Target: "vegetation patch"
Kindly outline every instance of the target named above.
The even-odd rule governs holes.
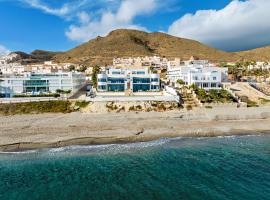
[[[199,86],[193,85],[192,84],[192,89],[194,90],[196,94],[198,99],[203,103],[229,103],[236,102],[236,101],[232,95],[227,91],[223,89],[219,90],[211,90],[207,91],[198,87]]]
[[[57,88],[56,93],[61,94],[70,94],[71,92],[71,90],[64,90],[58,89]]]
[[[90,102],[84,101],[76,101],[75,104],[75,106],[80,108],[84,108],[88,106]]]
[[[270,100],[262,98],[259,98],[259,99],[261,103],[261,104],[265,104],[270,103]]]
[[[73,109],[71,109],[71,103],[67,101],[45,101],[43,102],[36,102],[18,103],[4,104],[0,104],[0,114],[5,115],[25,114],[42,113],[69,113],[73,111]]]
[[[258,104],[254,101],[248,100],[247,103],[247,107],[258,107]]]

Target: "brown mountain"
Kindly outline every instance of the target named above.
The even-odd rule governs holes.
[[[248,60],[261,61],[269,61],[270,59],[270,46],[267,46],[265,47],[258,48],[251,50],[238,52],[237,54],[244,58]]]
[[[230,53],[218,50],[205,45],[199,42],[192,40],[175,37],[167,34],[158,32],[150,33],[134,30],[119,29],[111,32],[105,37],[98,37],[66,52],[60,53],[55,56],[55,60],[63,62],[71,62],[89,65],[102,64],[106,64],[108,65],[112,63],[112,59],[116,57],[150,56],[155,55],[163,56],[171,58],[178,57],[184,59],[189,59],[192,55],[200,58],[218,62],[227,61],[234,61],[242,59],[237,53]]]

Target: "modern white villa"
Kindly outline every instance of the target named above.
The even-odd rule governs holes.
[[[25,73],[22,75],[6,75],[0,76],[0,97],[11,97],[18,94],[38,94],[55,93],[57,89],[68,91],[66,90],[71,90],[72,93],[77,91],[84,85],[85,81],[85,75],[81,73],[67,72],[63,73],[62,71],[58,73],[49,73],[45,74],[29,73]]]
[[[160,91],[160,78],[159,74],[155,74],[149,73],[149,69],[145,68],[139,69],[118,69],[110,68],[105,71],[104,72],[97,75],[97,90],[100,92],[122,92],[126,91],[135,92]]]
[[[228,76],[228,68],[223,68],[217,67],[208,63],[208,61],[202,60],[198,60],[194,61],[189,61],[181,62],[181,64],[177,66],[171,67],[169,65],[167,73],[167,78],[172,85],[176,84],[178,80],[180,80],[184,81],[185,85],[190,85],[195,84],[199,87],[207,90],[212,89],[221,89],[222,87],[222,83],[227,82]]]

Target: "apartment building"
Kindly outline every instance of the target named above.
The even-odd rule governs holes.
[[[198,87],[203,88],[207,90],[212,89],[218,89],[222,88],[222,83],[227,82],[228,76],[228,68],[222,68],[214,66],[208,63],[208,61],[198,60],[196,61],[190,61],[182,62],[179,66],[173,67],[169,67],[167,73],[167,78],[172,85],[176,84],[178,80],[183,80],[185,84],[189,86],[189,85],[196,84]]]
[[[97,90],[101,92],[105,92],[109,91],[114,92],[122,92],[126,91],[137,92],[158,91],[160,90],[160,78],[159,74],[150,74],[147,68],[139,69],[117,69],[111,68],[102,73],[97,75],[98,83]]]
[[[81,73],[65,72],[67,73],[44,73],[40,74],[36,73],[25,73],[21,75],[4,75],[0,76],[0,96],[5,97],[11,97],[17,94],[32,94],[51,93],[55,93],[57,89],[66,90],[71,90],[73,93],[80,89],[85,83],[85,76]]]

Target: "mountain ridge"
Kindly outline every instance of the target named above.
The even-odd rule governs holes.
[[[136,30],[124,29],[118,29],[110,32],[107,36],[103,37],[99,36],[95,38],[77,46],[76,47],[64,52],[53,52],[41,50],[36,50],[31,53],[32,57],[53,60],[57,62],[67,62],[81,64],[89,66],[98,65],[111,65],[113,58],[120,57],[154,56],[155,55],[163,57],[172,58],[178,57],[182,59],[188,59],[192,56],[209,60],[213,62],[231,62],[247,60],[266,61],[270,60],[270,46],[263,47],[246,51],[236,52],[226,52],[206,45],[197,41],[189,39],[181,38],[160,32],[154,32],[150,33]]]

